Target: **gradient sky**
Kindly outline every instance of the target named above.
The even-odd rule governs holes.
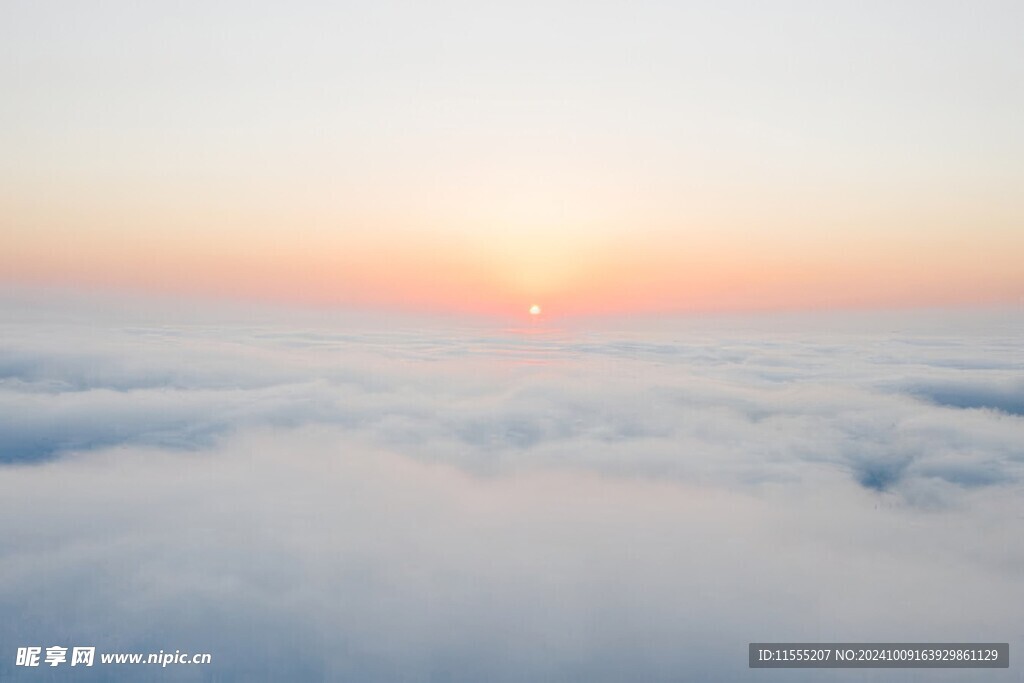
[[[301,8],[266,2],[231,3],[39,2],[3,2],[0,17],[0,278],[3,282],[112,288],[332,305],[505,313],[538,303],[553,314],[1020,302],[1024,296],[1024,40],[1024,4],[1013,2],[656,3],[568,2],[308,3]]]

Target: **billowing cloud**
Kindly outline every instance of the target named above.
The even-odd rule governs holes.
[[[480,328],[261,324],[24,322],[11,315],[0,338],[0,574],[0,675],[14,675],[13,650],[20,645],[95,644],[103,651],[209,650],[214,666],[160,670],[160,680],[744,680],[746,643],[757,640],[1008,640],[1018,648],[1024,548],[1021,540],[1024,419],[1015,408],[1023,366],[1004,326],[963,336],[957,324],[875,329],[743,328],[720,321],[681,321],[658,329],[488,330]],[[756,672],[759,680],[830,680],[829,672]],[[138,680],[138,671],[95,669],[95,679]],[[877,680],[906,680],[898,673],[880,672]]]

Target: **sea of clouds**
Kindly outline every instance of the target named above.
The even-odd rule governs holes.
[[[518,327],[455,321],[328,315],[126,313],[118,308],[4,300],[0,322],[0,678],[22,680],[679,681],[848,681],[850,672],[747,670],[748,641],[1010,641],[1012,655],[1024,651],[1024,312],[1018,310],[540,322]],[[95,645],[98,652],[210,651],[209,666],[22,669],[13,666],[17,646]],[[865,670],[858,681],[1020,681],[1020,667],[997,671]]]

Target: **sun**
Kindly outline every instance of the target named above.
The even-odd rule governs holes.
[[[529,309],[529,314],[532,316],[536,316],[541,313],[541,309],[539,305],[533,304]]]

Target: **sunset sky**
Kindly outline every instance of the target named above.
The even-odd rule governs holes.
[[[1022,3],[570,3],[319,3],[298,9],[275,3],[4,2],[0,15],[0,281],[22,285],[66,286],[328,306],[507,314],[540,304],[546,315],[670,311],[1020,303],[1024,294],[1024,52]]]

